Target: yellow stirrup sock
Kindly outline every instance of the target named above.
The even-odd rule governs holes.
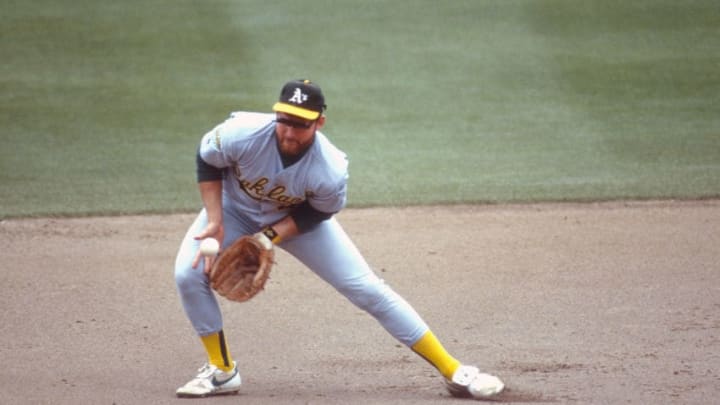
[[[422,357],[435,367],[446,379],[451,379],[454,372],[458,369],[461,364],[458,360],[451,356],[445,349],[436,337],[430,330],[411,347],[411,349]]]
[[[226,372],[227,372],[233,369],[233,362],[227,347],[223,331],[221,330],[220,332],[205,336],[200,336],[208,356],[208,362],[213,365]]]

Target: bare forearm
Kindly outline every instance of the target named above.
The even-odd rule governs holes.
[[[272,229],[276,232],[280,240],[285,240],[297,235],[300,233],[297,227],[295,222],[291,216],[287,216],[272,225]]]

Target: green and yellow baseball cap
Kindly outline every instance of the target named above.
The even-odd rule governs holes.
[[[326,108],[323,94],[319,86],[306,79],[288,81],[283,87],[280,94],[279,101],[275,103],[272,109],[276,112],[282,112],[308,120],[316,120]]]

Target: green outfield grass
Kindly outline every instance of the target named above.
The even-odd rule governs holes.
[[[350,206],[411,204],[718,197],[720,193],[720,8],[717,1],[450,0],[381,1],[317,0],[289,1],[150,1],[3,0],[0,9],[0,217],[194,211],[200,204],[194,181],[194,153],[199,137],[233,110],[269,110],[284,80],[308,76],[323,86],[329,106],[326,132],[351,158]]]

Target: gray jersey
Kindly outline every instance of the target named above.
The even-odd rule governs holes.
[[[331,144],[323,134],[316,132],[314,141],[307,152],[297,161],[285,168],[278,150],[275,133],[274,114],[238,112],[203,136],[199,156],[210,165],[226,169],[223,184],[223,201],[225,214],[223,218],[224,234],[223,246],[227,246],[239,237],[252,234],[288,215],[292,207],[307,200],[316,210],[328,213],[338,212],[346,204],[347,171],[348,163],[346,155]],[[428,331],[428,327],[411,306],[374,273],[357,248],[334,217],[321,222],[308,231],[282,241],[277,245],[305,265],[356,305],[374,316],[394,337],[408,346],[412,346]],[[200,337],[221,331],[223,327],[221,311],[203,270],[204,262],[200,261],[198,270],[191,266],[201,244],[196,236],[208,226],[207,210],[202,209],[183,240],[176,259],[175,275],[182,302],[189,319]]]
[[[227,169],[223,183],[223,202],[226,210],[236,210],[251,218],[262,226],[271,224],[287,216],[291,208],[307,200],[316,210],[329,213],[339,212],[345,205],[347,195],[348,163],[346,154],[338,149],[321,133],[317,132],[313,143],[301,159],[285,169],[276,143],[274,114],[243,112],[233,112],[229,119],[220,124],[203,136],[200,148],[200,157],[211,166]]]

